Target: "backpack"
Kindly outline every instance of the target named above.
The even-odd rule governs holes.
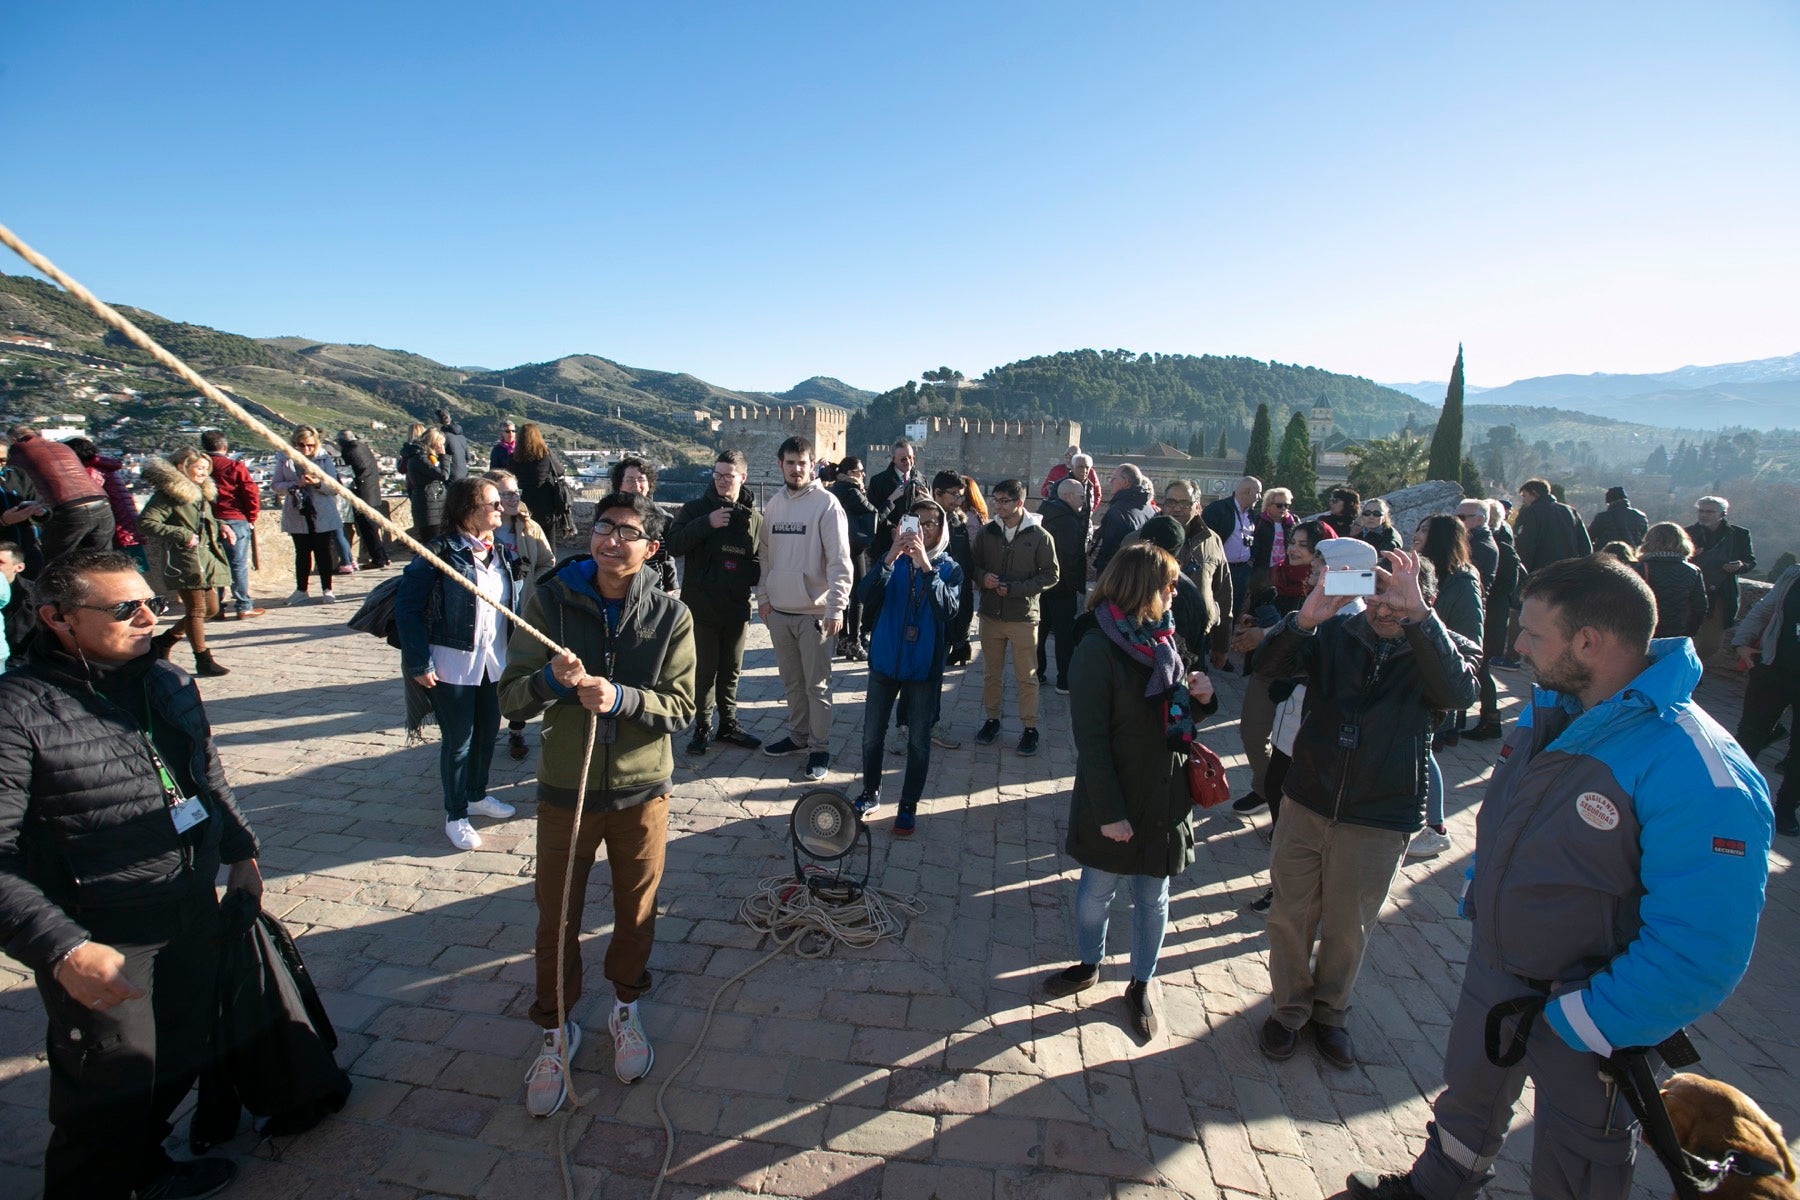
[[[220,947],[214,1017],[214,1057],[200,1078],[198,1102],[190,1126],[190,1145],[196,1155],[235,1136],[241,1108],[250,1110],[257,1133],[264,1138],[300,1134],[342,1108],[352,1088],[350,1077],[335,1061],[337,1036],[292,937],[277,919],[260,911],[259,901],[242,892],[232,892],[219,904],[223,935]]]

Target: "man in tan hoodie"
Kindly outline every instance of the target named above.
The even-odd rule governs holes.
[[[813,447],[805,437],[786,438],[777,451],[785,486],[766,503],[759,544],[758,612],[770,632],[788,708],[788,736],[764,745],[761,752],[772,757],[807,752],[804,779],[823,780],[830,764],[832,646],[841,627],[853,582],[847,517],[835,497],[814,476]]]

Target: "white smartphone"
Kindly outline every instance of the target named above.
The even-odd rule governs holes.
[[[899,533],[919,535],[921,529],[921,523],[916,514],[909,514],[902,517],[898,527]]]

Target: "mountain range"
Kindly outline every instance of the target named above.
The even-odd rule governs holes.
[[[1800,353],[1787,356],[1708,366],[1688,366],[1664,373],[1556,375],[1524,379],[1499,387],[1466,387],[1464,395],[1484,406],[1515,406],[1564,409],[1641,424],[1691,429],[1745,427],[1763,430],[1800,426]],[[1441,406],[1447,386],[1443,381],[1388,384],[1433,406]]]

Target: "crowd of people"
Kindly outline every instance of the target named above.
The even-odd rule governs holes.
[[[418,532],[440,560],[503,606],[479,602],[421,557],[405,567],[392,601],[410,717],[436,719],[446,837],[460,851],[482,845],[471,819],[515,816],[488,788],[503,720],[511,758],[529,757],[528,724],[538,719],[535,1056],[525,1078],[527,1110],[544,1117],[565,1104],[584,980],[578,943],[588,875],[603,847],[612,873],[613,930],[603,963],[615,1073],[627,1083],[650,1074],[655,1054],[643,1024],[678,737],[696,763],[721,745],[797,760],[798,781],[826,780],[840,711],[834,662],[867,663],[853,804],[867,822],[883,816],[886,756],[905,756],[890,835],[917,836],[929,825],[932,749],[961,746],[942,709],[946,675],[981,654],[981,746],[1017,722],[1016,756],[1041,751],[1044,685],[1064,696],[1075,765],[1064,851],[1078,867],[1071,963],[1044,978],[1045,995],[1072,998],[1102,980],[1112,899],[1130,888],[1128,1026],[1144,1040],[1160,1029],[1155,981],[1172,883],[1192,864],[1197,833],[1188,766],[1220,706],[1216,675],[1245,675],[1237,735],[1252,778],[1233,808],[1271,813],[1270,888],[1248,905],[1267,919],[1271,1000],[1258,1042],[1277,1061],[1309,1042],[1340,1069],[1359,1061],[1347,1024],[1364,955],[1400,862],[1451,850],[1438,754],[1459,738],[1506,739],[1481,809],[1465,907],[1475,933],[1426,1150],[1405,1173],[1352,1177],[1355,1197],[1473,1197],[1485,1183],[1525,1077],[1538,1080],[1537,1195],[1625,1196],[1635,1121],[1592,1067],[1619,1047],[1653,1045],[1722,1002],[1749,963],[1772,829],[1800,836],[1791,783],[1772,806],[1753,757],[1774,742],[1800,676],[1800,568],[1737,620],[1735,579],[1756,564],[1749,537],[1717,496],[1700,499],[1693,528],[1649,523],[1619,488],[1587,527],[1541,478],[1520,486],[1521,507],[1471,499],[1399,531],[1388,503],[1337,488],[1324,511],[1251,477],[1208,505],[1190,480],[1156,484],[1131,462],[1102,478],[1077,446],[1037,486],[1009,477],[987,489],[953,470],[926,475],[905,439],[871,479],[859,458],[821,465],[804,437],[779,446],[780,489],[756,505],[741,451],[720,452],[706,491],[670,516],[654,502],[654,464],[625,457],[595,509],[586,553],[556,560],[573,508],[561,466],[534,424],[507,425],[482,474],[449,413],[415,429],[399,462]],[[255,839],[231,797],[192,678],[167,661],[186,637],[199,675],[224,674],[205,641],[209,618],[254,618],[245,547],[262,499],[218,432],[147,466],[144,510],[113,498],[107,461],[15,428],[0,505],[0,575],[13,660],[0,682],[0,938],[38,977],[50,1023],[52,1139],[46,1158],[47,1196],[208,1196],[231,1176],[223,1160],[168,1161],[159,1142],[205,1054],[193,964],[216,927],[215,875],[229,864],[228,887],[259,894]],[[296,604],[358,568],[345,526],[363,543],[363,569],[389,564],[376,526],[346,519],[325,477],[379,502],[375,457],[347,430],[329,451],[316,428],[300,426],[269,487],[295,548]],[[1736,741],[1691,700],[1707,621],[1730,633],[1749,677]],[[745,729],[737,695],[752,612],[768,630],[786,709],[781,735],[765,742]],[[1482,1054],[1489,1010],[1525,993],[1546,1017],[1520,1062],[1501,1069]],[[1536,687],[1509,730],[1502,721],[1493,670],[1528,670]],[[1340,546],[1376,560],[1366,594],[1328,587]],[[568,649],[557,652],[511,628],[515,615]]]

